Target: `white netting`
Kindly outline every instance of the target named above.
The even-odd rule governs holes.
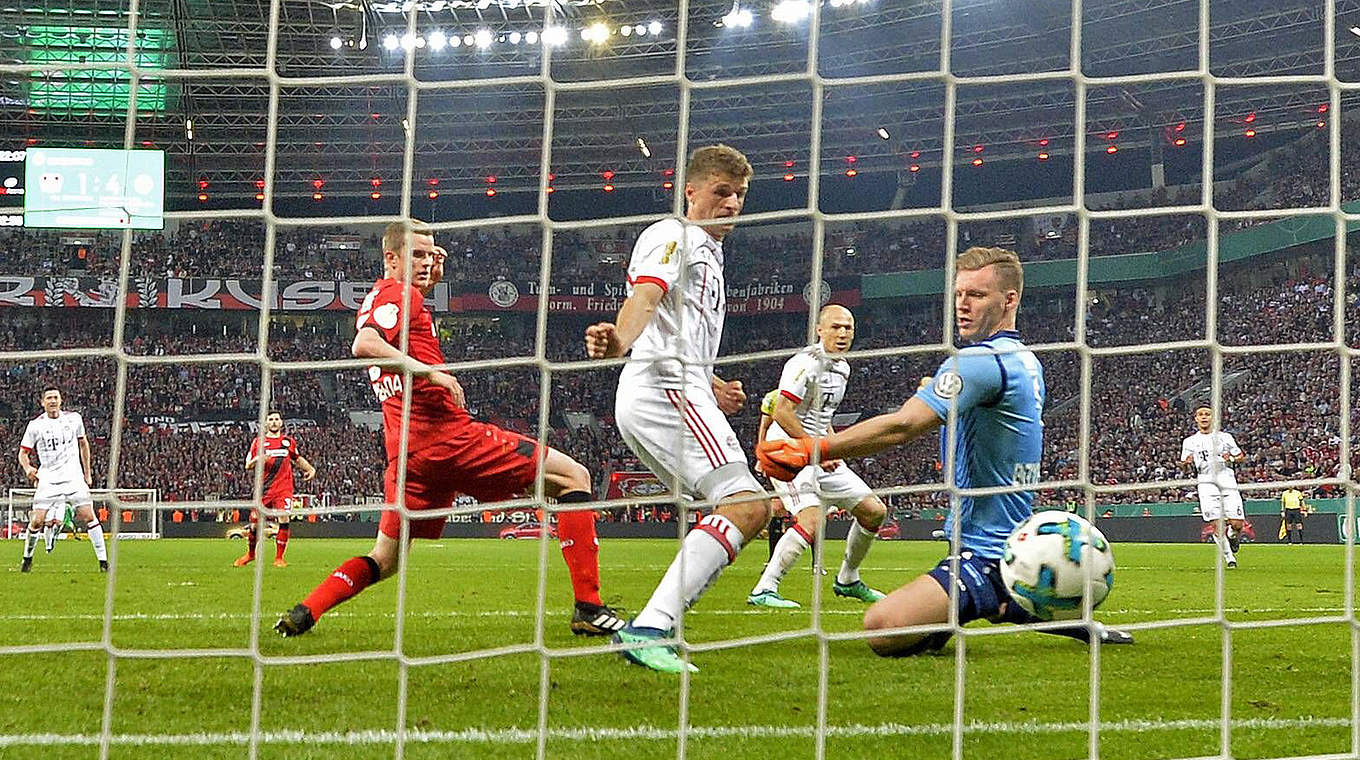
[[[263,212],[174,212],[170,218],[195,219],[254,216],[264,221],[264,293],[271,289],[278,229],[353,223],[351,218],[283,218],[270,211],[275,187],[280,92],[283,87],[397,84],[408,93],[400,216],[364,218],[379,224],[411,216],[419,98],[425,93],[523,83],[540,85],[545,95],[540,177],[550,173],[555,99],[559,93],[610,87],[672,85],[679,90],[677,168],[690,148],[690,106],[693,93],[792,81],[808,82],[812,95],[807,208],[750,215],[750,221],[811,219],[813,303],[822,288],[823,243],[827,223],[943,217],[947,222],[946,251],[958,249],[959,223],[1044,214],[1074,214],[1080,223],[1076,304],[1087,303],[1091,220],[1156,216],[1193,211],[1207,222],[1207,338],[1120,347],[1091,347],[1083,308],[1077,308],[1072,341],[1032,346],[1042,354],[1071,350],[1080,356],[1080,458],[1077,477],[1041,487],[1082,489],[1090,518],[1100,495],[1139,490],[1143,484],[1093,484],[1090,457],[1092,362],[1103,357],[1186,349],[1207,350],[1212,358],[1212,399],[1222,398],[1223,357],[1262,351],[1332,350],[1340,359],[1340,473],[1335,477],[1290,481],[1297,486],[1329,485],[1346,490],[1346,522],[1355,524],[1355,489],[1350,470],[1350,350],[1345,339],[1346,223],[1360,218],[1340,208],[1341,93],[1358,86],[1341,82],[1335,74],[1336,2],[1325,2],[1326,67],[1321,75],[1226,77],[1210,73],[1209,0],[1200,1],[1198,66],[1182,71],[1095,78],[1081,72],[1083,0],[1072,0],[1069,69],[993,76],[959,76],[950,68],[954,4],[942,0],[939,68],[904,74],[831,78],[819,74],[820,3],[810,4],[807,68],[800,73],[697,81],[685,76],[690,4],[678,2],[675,73],[598,81],[558,81],[550,75],[550,49],[545,49],[539,75],[430,82],[415,77],[414,56],[406,56],[403,72],[352,76],[284,76],[277,71],[281,0],[271,2],[266,66],[262,69],[143,69],[135,64],[139,2],[131,0],[126,62],[115,64],[0,64],[5,74],[119,68],[132,76],[124,148],[136,146],[138,84],[145,76],[184,81],[207,77],[268,82],[269,125],[264,164]],[[954,115],[960,87],[1062,80],[1071,83],[1075,93],[1073,202],[1010,211],[956,212],[951,181],[956,149],[954,118],[943,119],[942,189],[939,207],[830,215],[819,210],[823,96],[837,88],[925,81],[942,83],[944,114]],[[111,545],[102,639],[71,648],[105,652],[109,662],[100,732],[94,736],[6,737],[6,744],[98,744],[103,759],[121,744],[245,744],[254,759],[263,741],[367,742],[351,734],[268,735],[260,730],[265,669],[272,667],[380,659],[400,663],[400,686],[394,731],[369,735],[368,743],[394,743],[399,758],[408,743],[457,743],[477,739],[476,732],[412,731],[408,726],[406,698],[409,668],[528,653],[541,658],[537,730],[493,732],[495,741],[535,747],[536,757],[546,757],[549,738],[610,738],[610,731],[548,729],[551,660],[599,653],[599,648],[553,648],[543,639],[549,547],[541,541],[534,641],[448,655],[413,657],[403,651],[406,599],[405,565],[397,577],[396,636],[391,650],[275,657],[260,650],[273,611],[262,609],[263,563],[256,564],[249,645],[239,649],[125,650],[113,643],[118,542]],[[1225,346],[1217,340],[1218,225],[1225,220],[1292,216],[1301,213],[1330,216],[1335,222],[1333,340],[1261,347]],[[1199,81],[1204,87],[1203,197],[1198,205],[1098,211],[1086,208],[1087,90],[1093,86],[1176,81]],[[1318,207],[1264,211],[1218,211],[1213,200],[1215,93],[1220,86],[1268,85],[1324,86],[1330,94],[1330,202]],[[198,658],[244,657],[254,664],[250,725],[233,734],[177,737],[114,733],[114,710],[118,663],[125,658]],[[272,373],[316,369],[363,370],[362,360],[284,362],[268,358],[270,301],[261,304],[257,350],[247,353],[147,356],[124,351],[128,305],[118,300],[112,348],[5,353],[0,360],[111,357],[118,365],[107,484],[117,485],[130,368],[156,364],[249,362],[261,367],[260,421],[263,425]],[[1185,721],[1187,728],[1220,731],[1220,755],[1228,758],[1232,731],[1232,640],[1234,632],[1255,628],[1330,623],[1351,626],[1350,748],[1349,758],[1360,751],[1360,635],[1355,610],[1353,545],[1346,543],[1344,613],[1255,622],[1230,621],[1224,610],[1224,572],[1218,564],[1213,614],[1127,625],[1133,631],[1208,625],[1221,627],[1221,715],[1217,721]],[[652,216],[555,223],[548,218],[548,194],[540,181],[537,213],[498,218],[498,224],[537,224],[542,231],[542,259],[535,355],[531,358],[453,363],[446,368],[455,371],[527,366],[540,372],[539,436],[546,438],[553,373],[578,372],[619,362],[559,363],[548,359],[548,303],[554,232],[652,222]],[[831,642],[865,638],[863,632],[837,633],[823,629],[820,590],[813,592],[811,628],[772,635],[686,645],[685,654],[745,646],[797,637],[815,637],[820,657],[816,726],[781,735],[815,737],[817,758],[825,757],[827,736],[853,734],[854,727],[827,725]],[[953,628],[957,639],[951,757],[962,758],[966,732],[1007,726],[970,722],[965,715],[965,675],[969,640],[975,636],[1010,635],[1018,628]],[[1087,730],[1091,758],[1099,756],[1102,729],[1137,730],[1124,722],[1101,723],[1101,650],[1092,646],[1089,661],[1090,709],[1088,722],[1045,726],[1037,731]],[[634,736],[678,735],[678,755],[686,756],[686,738],[740,735],[739,730],[689,728],[690,677],[679,678],[679,731],[642,728]],[[871,352],[874,357],[952,351],[954,324],[945,298],[941,343]],[[132,233],[124,232],[118,279],[124,294],[130,283]],[[720,365],[788,355],[788,350],[722,358]],[[945,461],[946,486],[953,494],[993,492],[998,489],[961,490],[952,484],[953,462]],[[881,489],[886,494],[934,491],[938,483]],[[477,227],[482,219],[434,224],[440,232]],[[5,654],[43,653],[52,647],[17,645],[0,649]],[[249,502],[214,502],[202,506],[248,508]],[[1244,485],[1244,491],[1281,487],[1278,483]],[[339,505],[310,511],[343,513],[353,506]],[[681,193],[675,193],[673,214],[683,215]],[[953,261],[946,258],[946,283],[953,282]],[[408,33],[416,33],[417,16],[408,15]],[[525,504],[542,502],[542,485]],[[921,727],[919,734],[941,731],[938,727]],[[1330,724],[1302,721],[1299,728]],[[554,25],[551,9],[542,28]],[[675,186],[685,185],[682,168]]]

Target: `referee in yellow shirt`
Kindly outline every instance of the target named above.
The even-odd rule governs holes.
[[[1281,495],[1282,523],[1281,537],[1287,534],[1289,544],[1303,543],[1303,516],[1306,506],[1303,493],[1299,489],[1291,488],[1284,491]]]

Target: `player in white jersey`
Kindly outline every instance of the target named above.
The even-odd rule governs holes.
[[[1213,411],[1208,405],[1198,405],[1193,415],[1199,431],[1183,440],[1181,452],[1181,465],[1194,467],[1197,474],[1197,487],[1201,514],[1204,521],[1214,523],[1214,539],[1221,551],[1228,567],[1236,567],[1236,556],[1244,520],[1243,503],[1231,464],[1244,461],[1245,455],[1231,434],[1213,428]]]
[[[855,518],[847,537],[844,557],[832,590],[837,595],[874,603],[885,595],[867,586],[859,577],[859,568],[886,515],[886,506],[848,465],[837,460],[806,467],[791,481],[771,480],[775,491],[795,519],[794,525],[780,539],[771,558],[747,600],[751,605],[794,609],[801,605],[778,594],[781,579],[812,544],[823,516],[823,508],[849,510]],[[855,325],[853,314],[843,306],[829,303],[820,313],[817,328],[818,342],[790,357],[782,372],[767,440],[828,436],[833,431],[832,420],[845,394],[850,373],[849,363],[837,356],[849,350],[853,342]]]
[[[628,295],[614,323],[594,324],[586,330],[587,355],[593,358],[620,357],[632,351],[617,388],[615,414],[622,438],[643,462],[667,484],[678,482],[685,491],[717,505],[685,538],[679,553],[645,607],[613,640],[640,645],[620,652],[631,662],[660,671],[679,672],[687,668],[672,646],[651,643],[669,637],[684,609],[693,604],[736,556],[743,544],[758,535],[770,519],[770,504],[725,416],[738,410],[746,398],[739,381],[724,381],[713,374],[725,313],[722,239],[732,230],[733,224],[697,225],[687,223],[736,218],[743,206],[752,170],[744,154],[720,144],[695,150],[688,163],[684,190],[687,203],[686,221],[670,219],[654,223],[641,234],[633,250],[628,271]]]
[[[58,388],[49,386],[42,391],[43,414],[28,423],[18,454],[19,462],[30,482],[36,483],[30,520],[26,533],[21,571],[30,573],[36,544],[50,512],[55,512],[69,503],[75,510],[77,519],[85,521],[100,571],[108,571],[107,556],[102,527],[94,513],[89,487],[92,483],[90,450],[82,418],[78,413],[61,411],[62,395]],[[39,464],[36,468],[32,463],[31,457],[36,451]]]

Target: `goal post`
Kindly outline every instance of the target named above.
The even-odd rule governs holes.
[[[152,539],[161,537],[161,523],[159,493],[158,489],[127,488],[123,489],[90,489],[95,512],[107,532],[126,539]],[[4,528],[0,535],[10,538],[21,538],[23,527],[30,520],[35,489],[11,487],[7,493]]]

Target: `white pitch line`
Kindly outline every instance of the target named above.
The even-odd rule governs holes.
[[[113,621],[250,620],[251,613],[119,613],[112,616]],[[472,612],[455,610],[451,611],[407,612],[406,618],[474,617],[479,618],[533,618],[536,614],[531,610],[489,610]],[[103,621],[105,616],[98,614],[0,613],[0,621]],[[1217,612],[1213,607],[1163,610],[1117,608],[1103,608],[1100,616],[1119,615],[1203,615]],[[806,613],[786,613],[748,609],[715,609],[711,610],[695,610],[689,614],[696,616],[734,616],[797,617]],[[1248,614],[1305,613],[1340,613],[1345,611],[1345,607],[1275,607],[1249,609]],[[327,617],[346,618],[395,618],[395,613],[354,613],[341,611],[328,613]],[[821,609],[821,615],[863,616],[863,608],[851,609]],[[546,610],[545,615],[551,617],[561,617],[572,614],[566,611]],[[262,612],[262,617],[271,617],[273,613]],[[1230,608],[1230,618],[1238,611]]]
[[[465,729],[453,731],[408,731],[403,735],[407,744],[524,744],[538,741],[537,731],[513,727],[501,729]],[[339,732],[285,730],[260,732],[258,742],[266,744],[302,743],[351,746],[394,743],[399,740],[396,731],[374,730]],[[667,741],[676,739],[678,730],[670,727],[641,726],[622,728],[605,727],[549,728],[549,740],[590,741]],[[121,746],[200,746],[249,744],[252,736],[247,732],[164,734],[114,734],[111,743]],[[852,724],[826,727],[826,736],[840,738],[928,736],[952,736],[954,725],[941,723],[919,724],[886,723],[874,725]],[[692,726],[686,733],[689,738],[707,739],[736,738],[770,739],[814,737],[817,729],[811,726],[740,725],[736,726]],[[1088,722],[972,722],[964,724],[963,732],[969,734],[1043,735],[1089,731]],[[1217,719],[1131,720],[1100,723],[1101,733],[1137,733],[1218,729],[1222,723]],[[1350,718],[1305,716],[1297,718],[1252,718],[1231,720],[1233,729],[1272,730],[1292,730],[1312,728],[1348,728]],[[95,734],[0,734],[0,747],[80,745],[99,745],[101,737]]]

